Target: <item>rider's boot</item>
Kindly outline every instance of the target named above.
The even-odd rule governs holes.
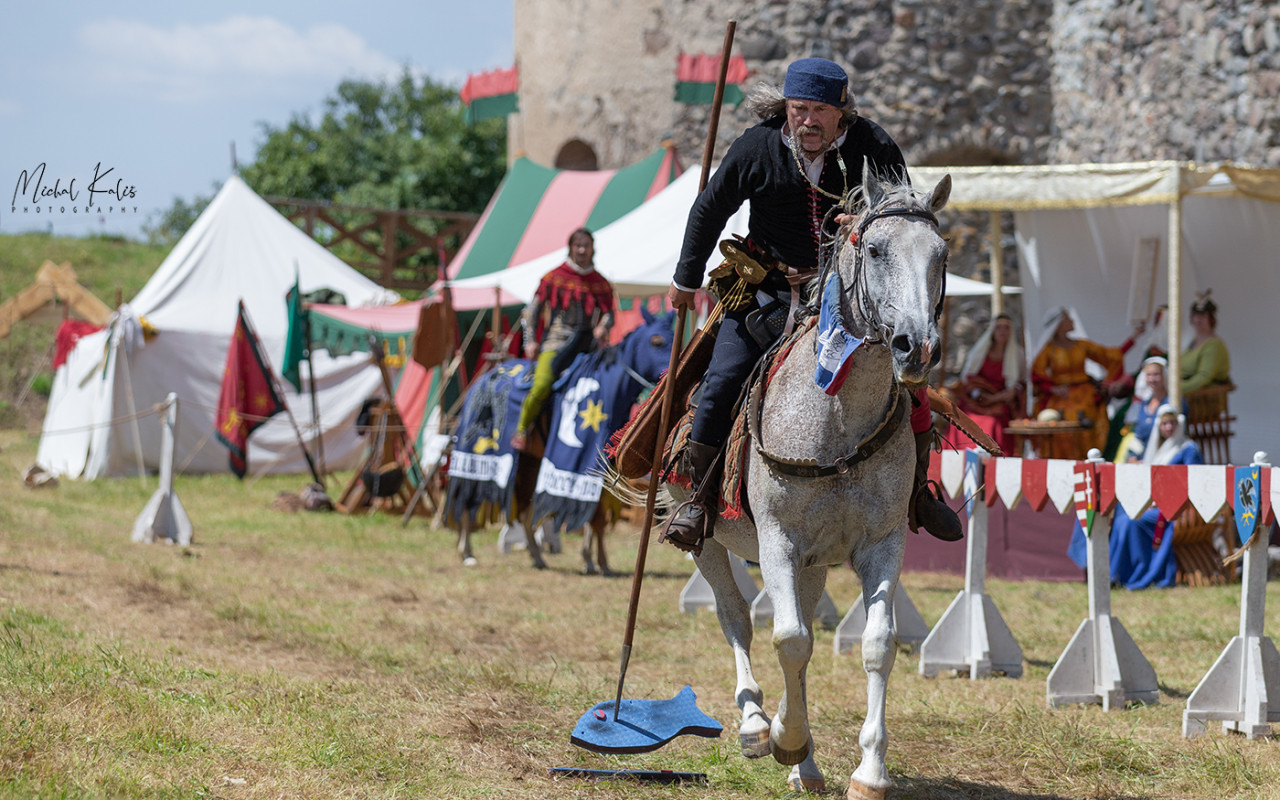
[[[958,515],[942,501],[940,490],[931,491],[928,479],[929,458],[933,443],[933,430],[927,430],[915,434],[916,462],[912,495],[912,505],[908,524],[914,532],[918,532],[918,527],[922,527],[931,535],[943,541],[959,541],[964,535]]]
[[[682,551],[700,555],[705,539],[712,535],[718,501],[716,466],[720,448],[690,440],[685,451],[684,466],[690,478],[692,492],[690,499],[681,504],[667,524],[659,540],[671,543]]]

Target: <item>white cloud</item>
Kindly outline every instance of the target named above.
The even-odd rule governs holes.
[[[138,21],[102,20],[81,26],[77,35],[94,67],[92,74],[117,87],[158,89],[166,100],[196,100],[234,87],[236,94],[256,94],[280,85],[304,81],[330,84],[344,77],[383,79],[399,75],[403,67],[370,47],[362,37],[338,24],[316,24],[301,31],[268,16],[232,16],[222,21],[201,25],[180,24],[168,29]]]

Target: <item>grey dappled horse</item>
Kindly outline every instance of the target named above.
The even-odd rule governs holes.
[[[841,230],[832,268],[840,270],[846,329],[868,340],[854,352],[848,378],[835,396],[826,395],[815,383],[815,327],[796,344],[770,384],[759,407],[758,438],[747,448],[746,491],[754,520],[719,521],[695,563],[714,590],[718,620],[734,654],[737,673],[736,700],[742,712],[740,743],[746,757],[772,756],[782,764],[794,765],[788,780],[793,789],[825,790],[825,779],[815,763],[806,702],[805,674],[813,649],[813,617],[831,566],[851,562],[861,580],[867,621],[860,648],[868,681],[868,708],[859,739],[863,756],[849,783],[849,798],[882,798],[890,782],[886,766],[886,686],[895,658],[893,598],[902,565],[915,460],[908,389],[924,385],[938,344],[936,312],[943,294],[947,249],[933,215],[947,203],[952,183],[948,174],[928,193],[914,193],[909,186],[883,183],[864,167],[866,211],[853,227]],[[763,709],[763,692],[753,677],[749,651],[753,632],[749,607],[731,574],[729,552],[760,564],[764,585],[775,608],[772,640],[786,683],[772,722]],[[855,453],[883,425],[890,432],[880,448],[861,460]],[[827,468],[817,477],[795,475],[790,465]],[[895,403],[908,412],[895,417]]]

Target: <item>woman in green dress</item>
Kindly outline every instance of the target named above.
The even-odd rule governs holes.
[[[1228,350],[1222,339],[1216,335],[1217,307],[1207,291],[1198,296],[1190,311],[1190,320],[1195,336],[1189,348],[1181,355],[1181,387],[1183,394],[1209,386],[1230,383],[1230,359]]]

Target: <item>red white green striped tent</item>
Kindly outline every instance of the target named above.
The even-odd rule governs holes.
[[[516,159],[476,225],[446,270],[450,280],[475,277],[530,261],[564,246],[570,233],[581,226],[596,231],[632,211],[669,184],[682,170],[673,147],[665,145],[640,162],[615,170],[583,171],[560,170],[536,164],[526,157]],[[453,295],[454,308],[465,310],[494,306],[493,291],[470,291]],[[507,306],[521,301],[507,297],[500,303]]]

